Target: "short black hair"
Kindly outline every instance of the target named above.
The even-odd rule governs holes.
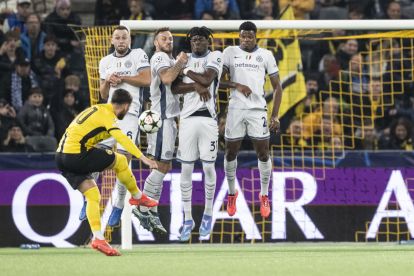
[[[257,33],[257,29],[256,25],[252,22],[250,21],[246,21],[241,24],[239,28],[239,32],[244,31],[254,31],[252,32]]]
[[[130,93],[127,90],[123,89],[116,89],[113,94],[111,99],[111,103],[118,104],[131,104],[132,102],[132,97]]]
[[[120,25],[115,27],[113,32],[115,32],[117,30],[125,30],[129,33],[130,33],[128,28],[126,26]]]
[[[212,30],[204,26],[200,27],[194,27],[190,29],[186,36],[186,40],[189,41],[192,37],[197,36],[202,36],[208,39],[211,38],[213,38],[213,34]]]
[[[160,33],[170,31],[170,28],[168,27],[160,27],[162,28],[158,28],[154,33],[154,37],[155,37]]]

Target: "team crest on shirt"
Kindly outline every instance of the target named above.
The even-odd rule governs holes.
[[[126,68],[130,68],[132,66],[132,62],[129,60],[127,60],[124,64],[124,65]]]
[[[263,59],[260,55],[256,57],[256,61],[258,62],[262,62],[263,60]]]

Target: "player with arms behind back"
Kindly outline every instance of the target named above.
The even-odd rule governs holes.
[[[85,110],[74,119],[67,129],[58,146],[56,157],[56,162],[59,169],[72,187],[79,190],[85,197],[87,202],[86,209],[86,215],[94,236],[91,247],[109,256],[117,256],[121,254],[118,251],[110,246],[106,241],[101,230],[100,205],[100,192],[92,176],[93,172],[100,172],[106,169],[114,169],[117,177],[130,193],[132,197],[128,202],[132,205],[141,205],[151,207],[155,206],[159,203],[148,197],[139,190],[136,183],[136,180],[129,167],[125,156],[107,149],[96,148],[97,142],[112,136],[126,150],[151,168],[157,168],[156,162],[146,158],[130,139],[126,135],[122,133],[117,124],[117,120],[122,120],[127,113],[132,101],[132,96],[126,90],[120,89],[113,92],[111,103],[95,105]]]
[[[226,176],[229,187],[227,209],[228,215],[233,216],[236,211],[236,201],[238,192],[235,188],[235,180],[237,164],[237,157],[242,141],[247,133],[252,141],[258,157],[258,165],[261,185],[260,200],[260,210],[262,217],[267,218],[270,213],[270,206],[268,198],[268,189],[272,167],[272,163],[269,156],[269,145],[270,131],[278,131],[280,124],[278,118],[278,113],[282,95],[282,90],[278,74],[279,70],[274,57],[270,51],[257,47],[256,38],[257,29],[254,23],[248,21],[240,24],[239,31],[240,46],[229,46],[223,52],[224,59],[223,72],[229,75],[230,81],[222,81],[219,87],[231,89],[225,132],[226,148],[224,164]],[[268,74],[273,88],[273,109],[269,123],[267,123],[267,104],[265,98],[264,85],[266,73]]]
[[[118,26],[113,30],[112,41],[115,51],[101,59],[99,66],[100,84],[100,94],[103,99],[111,100],[114,90],[121,88],[127,90],[131,95],[133,99],[131,106],[124,118],[118,122],[120,129],[134,142],[136,141],[139,129],[139,116],[143,99],[143,88],[150,86],[151,78],[150,65],[146,53],[141,49],[130,49],[131,37],[128,29],[124,26]],[[108,225],[113,227],[119,225],[124,203],[126,192],[125,188],[117,178],[116,183],[117,196],[113,202],[114,205],[108,221]],[[115,139],[111,138],[101,142],[100,145],[106,148],[113,148],[116,143]],[[126,152],[122,145],[118,144],[117,151],[127,156],[129,162],[132,156]]]
[[[177,132],[177,126],[175,120],[178,116],[180,112],[180,107],[178,95],[173,95],[171,91],[171,84],[177,77],[186,64],[188,59],[187,55],[183,51],[178,55],[176,60],[172,57],[173,45],[173,37],[168,28],[159,28],[154,35],[154,45],[156,50],[150,61],[151,67],[151,83],[150,88],[151,98],[151,109],[161,114],[162,126],[156,133],[151,134],[147,134],[148,146],[148,154],[152,156],[158,162],[158,170],[152,170],[150,174],[146,179],[144,186],[144,193],[157,200],[161,199],[160,198],[163,185],[163,180],[166,174],[171,168],[171,161],[174,155]],[[163,234],[167,233],[159,218],[156,205],[150,209],[144,206],[140,206],[132,211],[145,229]]]
[[[193,27],[186,36],[190,43],[192,52],[187,63],[187,67],[183,70],[184,78],[174,83],[172,88],[174,93],[184,94],[184,101],[180,116],[179,148],[178,149],[177,158],[181,163],[181,192],[184,209],[184,222],[180,236],[180,241],[186,241],[190,239],[192,230],[194,226],[191,209],[192,183],[192,174],[194,167],[194,162],[200,158],[205,176],[205,207],[203,216],[199,231],[201,238],[210,235],[212,224],[212,209],[216,183],[215,161],[217,156],[218,138],[218,127],[216,119],[216,95],[218,87],[218,83],[222,72],[222,53],[218,51],[211,52],[208,48],[212,37],[211,31],[205,27]]]

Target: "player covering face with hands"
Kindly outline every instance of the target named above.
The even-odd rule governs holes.
[[[267,218],[270,214],[270,205],[268,197],[268,189],[272,167],[272,163],[269,157],[269,145],[270,131],[278,131],[280,126],[278,114],[282,96],[282,89],[280,83],[276,61],[271,52],[257,46],[256,35],[257,29],[254,23],[246,21],[239,26],[239,35],[240,45],[227,47],[223,52],[224,60],[224,75],[228,75],[229,81],[222,80],[219,87],[231,89],[231,96],[229,101],[225,132],[226,145],[224,166],[229,189],[227,209],[228,215],[233,216],[236,212],[236,204],[238,192],[235,188],[235,182],[237,163],[237,155],[245,135],[249,136],[253,143],[258,159],[258,166],[260,174],[261,190],[259,195],[260,203],[260,210],[262,217]],[[267,118],[267,104],[265,99],[264,84],[266,73],[269,77],[273,88],[273,109],[269,122]]]
[[[117,256],[121,254],[118,251],[110,246],[106,241],[101,230],[100,207],[100,192],[92,176],[93,172],[100,172],[107,169],[113,169],[117,177],[131,194],[130,204],[137,206],[141,205],[149,207],[157,206],[158,202],[152,199],[141,192],[137,186],[135,178],[129,166],[125,156],[107,149],[96,148],[98,142],[111,136],[115,138],[126,150],[152,169],[158,169],[157,163],[145,157],[142,153],[128,137],[122,133],[117,124],[117,119],[122,120],[127,113],[132,101],[131,95],[125,90],[121,89],[117,89],[114,93],[110,104],[98,104],[86,109],[76,117],[68,127],[59,144],[56,155],[56,162],[59,169],[74,189],[78,189],[85,197],[87,202],[86,209],[86,215],[94,236],[91,247],[109,256]]]

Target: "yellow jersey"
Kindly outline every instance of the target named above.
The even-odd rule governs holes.
[[[67,128],[58,145],[57,152],[73,154],[82,153],[89,150],[101,141],[113,136],[119,144],[120,144],[131,154],[138,158],[142,157],[142,153],[136,146],[119,128],[116,122],[117,118],[114,112],[112,104],[99,104],[87,108],[76,117]]]

